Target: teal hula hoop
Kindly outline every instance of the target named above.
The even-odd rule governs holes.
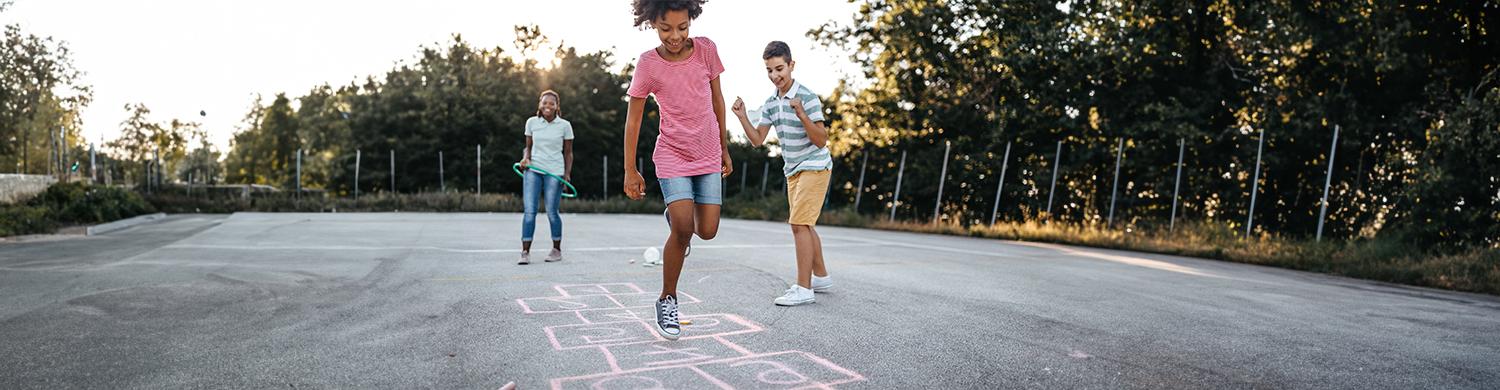
[[[532,166],[527,169],[538,172],[556,179],[567,187],[572,193],[564,192],[561,196],[565,198],[575,198],[578,193],[577,189],[570,183],[561,177],[542,169]],[[521,172],[521,163],[516,163],[511,167],[516,174],[524,177],[524,173]]]

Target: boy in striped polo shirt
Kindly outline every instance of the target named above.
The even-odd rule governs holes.
[[[787,193],[790,211],[789,223],[794,236],[797,265],[797,282],[773,302],[777,305],[794,306],[815,302],[814,291],[825,291],[833,285],[825,267],[820,239],[814,227],[819,217],[829,184],[832,162],[827,146],[828,132],[822,123],[825,119],[819,97],[795,81],[791,74],[795,66],[788,45],[779,41],[773,41],[766,47],[763,56],[769,79],[776,88],[775,93],[760,107],[760,126],[751,125],[742,99],[737,98],[732,107],[752,144],[759,147],[763,144],[772,126],[776,129],[785,164],[783,170],[787,178]]]

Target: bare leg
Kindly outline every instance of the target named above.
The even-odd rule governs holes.
[[[522,251],[525,252],[529,252],[532,242],[532,241],[527,240],[529,241],[522,241]]]
[[[553,241],[554,245],[554,249],[560,250],[561,248],[561,240],[555,240]]]
[[[704,240],[711,240],[715,238],[720,224],[720,219],[721,205],[702,204],[695,207],[695,218],[696,224],[695,231],[698,237]]]
[[[824,263],[823,249],[820,236],[816,231],[815,227],[809,226],[813,240],[814,254],[812,265],[812,274],[819,277],[828,277],[828,272]]]
[[[811,288],[811,279],[813,263],[815,255],[815,239],[810,226],[804,225],[792,225],[797,263],[797,284],[805,288]]]
[[[689,245],[694,234],[694,203],[690,200],[681,200],[668,205],[668,214],[671,221],[671,231],[663,249],[663,286],[661,294],[658,299],[677,295],[676,288],[684,263],[684,256],[687,245]]]

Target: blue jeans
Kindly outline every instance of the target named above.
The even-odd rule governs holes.
[[[560,189],[561,183],[558,179],[537,172],[533,170],[527,170],[523,176],[523,209],[522,242],[531,242],[535,231],[538,197],[545,196],[546,205],[552,240],[559,242],[562,238],[562,223],[559,212],[561,193]]]

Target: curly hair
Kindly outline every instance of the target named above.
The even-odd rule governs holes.
[[[677,11],[686,10],[689,14],[690,19],[696,19],[703,12],[703,6],[708,0],[633,0],[634,27],[644,28],[663,16],[669,11]]]

